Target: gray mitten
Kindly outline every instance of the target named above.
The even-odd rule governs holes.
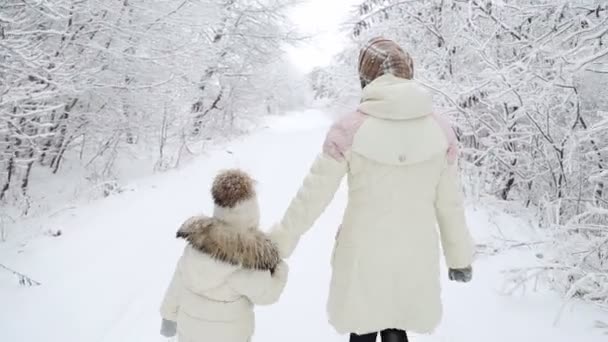
[[[449,279],[453,281],[466,283],[472,280],[472,268],[473,267],[469,266],[468,267],[460,269],[449,269]]]
[[[175,336],[177,332],[177,323],[169,320],[163,319],[161,325],[161,332],[160,330],[161,335],[165,337],[170,338]]]

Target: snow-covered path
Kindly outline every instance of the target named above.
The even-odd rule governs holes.
[[[7,272],[0,272],[0,342],[119,342],[160,341],[158,306],[183,244],[174,238],[174,232],[185,218],[202,211],[209,212],[212,207],[208,192],[212,178],[220,168],[241,167],[257,178],[264,226],[268,226],[281,215],[299,186],[319,148],[330,119],[315,110],[292,116],[271,119],[267,128],[220,148],[181,169],[151,177],[131,185],[131,191],[63,212],[44,222],[45,227],[61,228],[64,234],[58,238],[44,236],[25,243],[0,245],[0,262],[28,274],[43,283],[40,287],[21,288]],[[566,341],[605,342],[608,337],[593,327],[595,319],[608,321],[607,316],[592,308],[581,304],[568,307],[557,324],[553,324],[562,304],[553,293],[527,293],[523,296],[507,297],[497,294],[503,282],[499,272],[509,265],[527,263],[530,256],[519,251],[492,257],[482,256],[475,266],[474,283],[467,285],[444,283],[445,315],[443,324],[434,336],[412,336],[411,341],[525,342],[550,341],[555,342]],[[337,336],[327,323],[325,307],[329,278],[329,259],[334,235],[346,200],[343,188],[331,206],[301,243],[290,263],[291,271],[289,283],[279,304],[258,309],[256,341],[347,341],[346,337]],[[468,215],[477,242],[486,242],[494,233],[493,221],[508,229],[525,223],[479,205],[470,205]]]

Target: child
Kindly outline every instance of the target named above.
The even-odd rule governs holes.
[[[174,275],[161,306],[162,323],[161,334],[166,337],[178,336],[179,342],[218,341],[225,342],[249,342],[254,331],[254,304],[267,305],[277,301],[285,285],[288,271],[287,265],[280,259],[278,250],[265,234],[258,230],[259,218],[259,209],[253,181],[246,173],[238,170],[230,170],[220,173],[215,179],[212,190],[215,207],[213,217],[200,216],[191,218],[184,223],[177,233],[177,237],[185,239],[188,243],[177,265]]]

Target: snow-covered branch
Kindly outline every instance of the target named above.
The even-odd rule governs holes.
[[[17,277],[20,285],[25,286],[40,286],[41,284],[39,282],[24,274],[14,270],[2,264],[0,264],[0,268],[1,268],[11,273]]]
[[[17,202],[27,197],[28,189],[38,185],[30,182],[32,172],[50,176],[60,173],[64,160],[80,164],[92,174],[111,177],[116,159],[135,150],[149,150],[162,159],[152,165],[173,165],[178,153],[177,148],[187,142],[196,143],[218,128],[232,125],[234,121],[225,118],[268,110],[267,102],[281,103],[281,97],[272,98],[271,86],[283,80],[284,74],[267,67],[280,58],[273,58],[284,44],[295,41],[286,11],[294,0],[200,0],[194,1],[170,0],[151,3],[146,0],[121,1],[113,3],[103,0],[56,0],[36,1],[6,0],[0,6],[0,202]],[[161,144],[162,153],[157,154],[156,144]],[[181,134],[194,131],[198,134]]]

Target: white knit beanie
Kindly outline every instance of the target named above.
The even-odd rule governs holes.
[[[221,172],[215,179],[212,188],[212,195],[214,202],[214,218],[220,220],[237,229],[247,229],[256,228],[259,224],[259,208],[255,188],[255,182],[248,174],[241,170],[236,169],[232,169]]]

